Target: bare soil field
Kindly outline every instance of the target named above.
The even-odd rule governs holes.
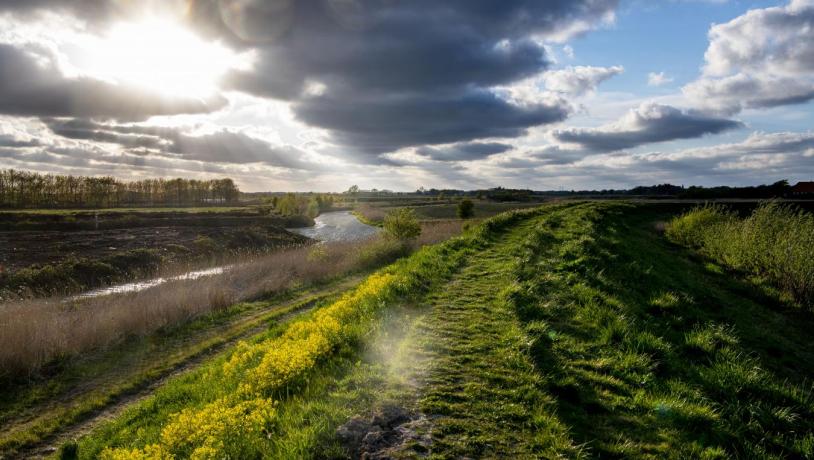
[[[200,242],[204,238],[226,242],[237,237],[236,226],[165,226],[163,227],[143,227],[97,231],[28,231],[0,232],[0,265],[8,271],[14,271],[33,265],[55,264],[72,257],[93,258],[101,258],[122,252],[140,249],[154,249],[166,254],[171,259],[183,258],[186,253],[195,250],[196,241]],[[267,238],[268,245],[276,247],[300,244],[306,239],[277,227],[258,227]]]
[[[313,219],[303,216],[279,216],[259,208],[248,207],[240,209],[226,208],[222,210],[206,209],[196,212],[188,210],[134,210],[127,212],[103,210],[98,212],[0,212],[0,292],[3,297],[22,297],[70,293],[153,274],[161,270],[187,269],[191,266],[217,262],[222,257],[261,252],[304,244],[309,240],[284,229],[313,225]]]

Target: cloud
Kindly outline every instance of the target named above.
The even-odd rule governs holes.
[[[482,138],[507,138],[522,136],[528,127],[563,121],[568,115],[571,107],[557,104],[541,104],[530,106],[519,106],[509,103],[493,94],[485,91],[471,91],[460,95],[446,96],[441,94],[362,99],[353,103],[327,95],[305,100],[295,105],[295,114],[303,123],[332,130],[334,138],[341,144],[353,146],[361,151],[376,154],[392,151],[406,146],[443,144]]]
[[[81,119],[64,120],[56,119],[45,119],[46,122],[53,133],[67,138],[117,144],[126,148],[138,148],[159,149],[166,145],[167,141],[156,135],[142,135],[124,132],[117,132],[117,126],[97,124],[89,120]]]
[[[783,6],[752,10],[726,23],[715,25],[709,31],[709,46],[705,54],[704,73],[701,78],[685,87],[683,92],[698,105],[728,113],[735,113],[746,108],[759,108],[801,103],[811,100],[814,96],[814,3],[810,0],[792,0],[788,5]]]
[[[438,161],[465,161],[480,160],[496,154],[505,152],[513,148],[511,145],[500,143],[473,142],[471,143],[461,143],[435,147],[431,147],[427,146],[416,149],[416,153],[427,158]]]
[[[310,170],[322,169],[321,165],[304,159],[306,152],[295,146],[283,144],[275,144],[246,134],[225,129],[211,133],[196,135],[189,134],[182,129],[152,126],[103,124],[87,120],[48,120],[48,124],[53,133],[70,139],[89,140],[119,145],[131,153],[148,156],[227,164],[246,164],[259,163],[269,166],[293,169]]]
[[[743,141],[707,147],[684,149],[671,152],[657,152],[632,153],[620,152],[585,155],[578,151],[571,152],[573,161],[565,161],[566,152],[557,146],[547,146],[540,150],[491,157],[487,166],[475,173],[487,178],[494,177],[526,184],[545,184],[549,188],[556,188],[557,184],[579,189],[627,188],[633,185],[668,182],[689,185],[735,185],[768,183],[785,178],[792,181],[809,179],[814,172],[814,162],[806,160],[814,151],[814,133],[806,132],[761,133],[756,131]],[[549,156],[553,161],[543,162],[538,159]]]
[[[384,163],[380,155],[403,148],[522,136],[528,128],[562,121],[571,113],[571,106],[563,99],[551,98],[530,103],[506,100],[495,89],[539,75],[551,66],[545,44],[561,42],[612,21],[619,0],[508,0],[498,3],[488,0],[385,2],[377,0],[248,0],[227,3],[221,0],[120,2],[113,0],[48,0],[14,1],[0,1],[0,10],[26,19],[42,12],[58,12],[78,18],[94,34],[122,19],[159,9],[179,10],[197,33],[222,42],[236,50],[253,50],[254,67],[231,71],[221,82],[222,88],[287,102],[295,118],[327,133],[346,158],[363,163],[370,161]],[[88,78],[62,78],[52,65],[38,72],[30,65],[22,71],[6,71],[14,82],[21,74],[32,73],[38,78],[0,93],[0,113],[56,117],[139,119],[147,115],[208,112],[224,101],[167,100]],[[585,68],[575,71],[569,92],[587,92],[618,69]],[[114,137],[109,133],[96,133],[86,139],[154,148],[152,139],[136,136]],[[557,85],[568,85],[559,78]]]
[[[37,47],[18,48],[12,45],[0,44],[0,113],[11,115],[57,117],[63,116],[115,118],[120,119],[142,119],[154,115],[167,115],[185,113],[204,113],[223,107],[227,102],[221,97],[205,100],[164,96],[144,90],[114,84],[85,77],[67,78],[61,75],[54,58],[49,52]]]
[[[595,90],[599,84],[612,77],[623,73],[624,69],[622,66],[605,67],[577,66],[564,69],[547,72],[544,76],[544,81],[548,90],[568,95],[579,96]]]
[[[648,85],[656,87],[665,85],[674,81],[674,79],[663,72],[650,72],[648,75]]]
[[[742,127],[740,122],[682,110],[669,106],[652,103],[645,103],[631,110],[617,122],[597,128],[571,128],[552,131],[553,137],[560,142],[578,145],[587,150],[594,152],[611,152],[633,148],[645,144],[675,140],[696,138],[708,134],[715,134]]]
[[[231,73],[225,80],[227,87],[260,96],[289,101],[295,117],[314,127],[328,130],[338,145],[375,155],[410,146],[471,141],[492,137],[516,137],[532,126],[561,121],[569,113],[567,105],[524,107],[494,96],[492,89],[540,74],[550,66],[543,42],[563,40],[603,23],[613,16],[617,0],[546,1],[514,0],[499,2],[472,0],[389,2],[369,1],[307,0],[275,3],[276,9],[259,0],[242,2],[227,14],[214,14],[208,2],[194,2],[192,14],[200,28],[243,46],[256,47],[255,69]],[[308,92],[307,88],[321,87],[319,95]]]
[[[7,134],[0,133],[0,147],[12,148],[16,148],[33,147],[41,145],[39,141],[35,139],[21,139],[15,136]]]
[[[114,0],[0,0],[0,13],[10,13],[22,19],[28,19],[42,13],[56,13],[73,16],[92,28],[103,28],[115,21],[156,11],[182,13],[188,9],[188,0],[141,0],[137,2]]]
[[[209,162],[246,164],[247,163],[263,163],[267,165],[292,169],[300,169],[311,170],[320,169],[319,165],[312,162],[304,161],[305,151],[291,145],[274,145],[266,141],[252,137],[242,133],[224,130],[213,133],[197,136],[178,134],[166,151],[178,154],[185,159]]]
[[[814,99],[814,83],[806,80],[787,77],[756,76],[741,73],[728,77],[712,79],[708,78],[699,79],[683,88],[683,93],[699,107],[725,114],[734,114],[748,108],[768,108],[787,105],[804,103]]]
[[[769,133],[755,132],[742,142],[723,144],[707,147],[680,150],[676,152],[666,153],[653,153],[638,155],[638,157],[649,161],[658,160],[679,161],[696,159],[710,159],[719,160],[760,155],[785,154],[800,154],[804,155],[806,151],[814,147],[814,133],[809,132],[797,133],[791,132]]]
[[[787,6],[751,10],[727,23],[715,25],[709,31],[710,44],[705,54],[705,74],[715,76],[723,76],[739,71],[767,71],[773,74],[795,76],[809,74],[814,70],[814,3],[809,0],[793,0]]]

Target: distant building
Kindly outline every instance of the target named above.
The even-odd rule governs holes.
[[[814,182],[799,182],[791,188],[791,195],[795,197],[806,196],[814,197]]]

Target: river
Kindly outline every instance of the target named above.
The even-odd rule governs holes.
[[[287,230],[307,237],[326,242],[359,240],[374,235],[380,230],[376,227],[370,226],[361,222],[349,211],[336,211],[322,214],[315,218],[315,225],[311,227],[288,229]],[[191,280],[224,273],[230,269],[233,265],[226,265],[188,272],[181,275],[170,277],[159,277],[146,280],[120,284],[92,290],[72,297],[73,300],[91,298],[115,294],[137,292],[163,284],[169,281]]]
[[[336,211],[322,214],[315,218],[315,225],[311,227],[288,229],[290,231],[314,239],[325,242],[342,241],[352,241],[367,238],[376,234],[381,229],[360,222],[350,211]]]

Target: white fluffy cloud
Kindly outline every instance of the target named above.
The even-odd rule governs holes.
[[[714,134],[741,127],[741,122],[678,109],[674,107],[653,103],[644,103],[638,107],[631,110],[616,122],[597,128],[569,128],[552,131],[552,135],[557,141],[570,144],[576,144],[589,151],[596,152],[609,152],[629,149],[645,144],[700,137],[707,134]]]
[[[674,81],[675,80],[664,72],[652,72],[648,74],[648,85],[656,87],[665,85]]]
[[[712,26],[709,33],[710,44],[705,54],[705,64],[702,78],[684,87],[684,93],[700,107],[728,113],[735,113],[746,108],[763,108],[804,102],[814,99],[814,0],[792,0],[788,5],[752,10],[726,23]]]
[[[551,71],[546,73],[543,78],[546,88],[551,91],[568,95],[577,96],[596,90],[599,84],[611,78],[624,72],[623,66],[604,67],[582,66],[577,66],[558,70]]]

